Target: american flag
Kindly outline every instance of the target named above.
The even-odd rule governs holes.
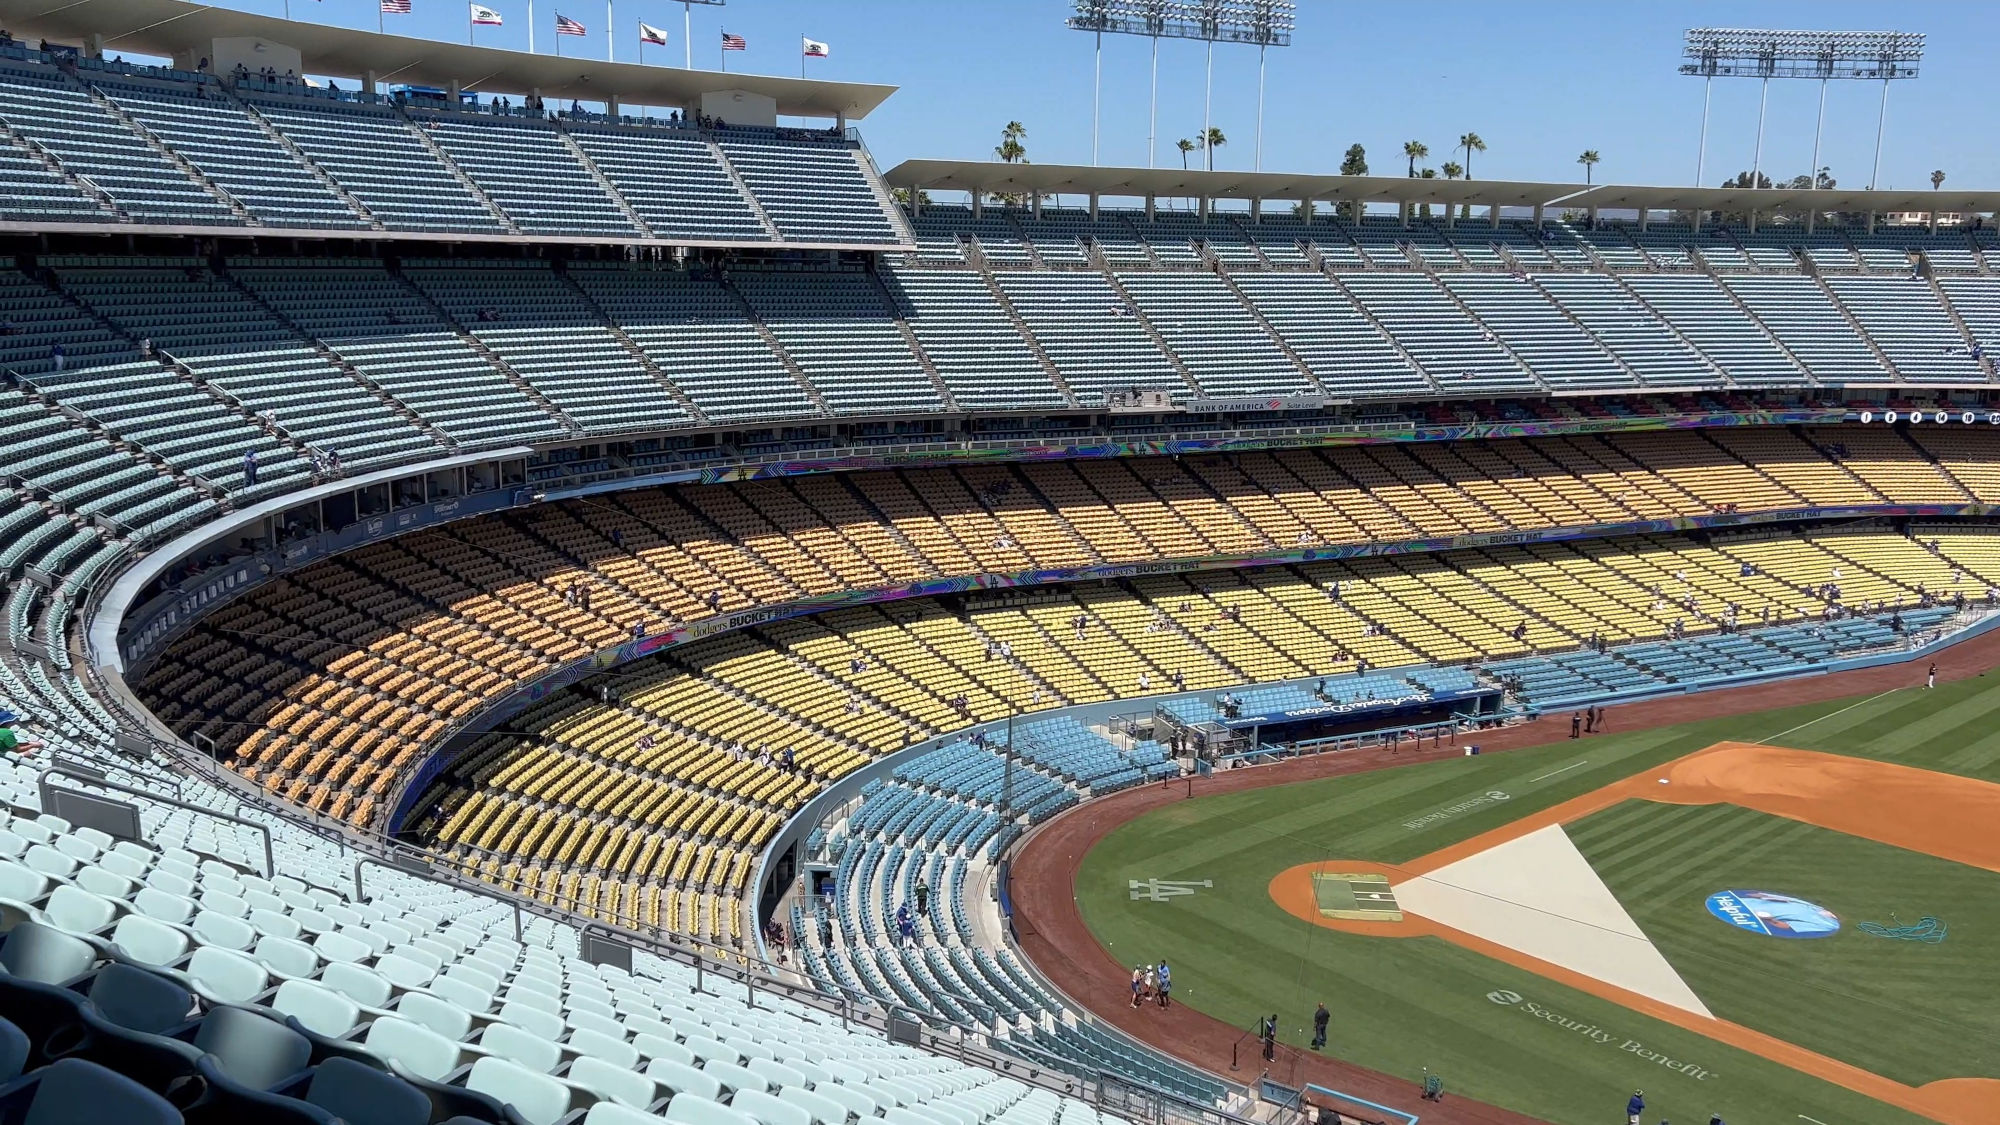
[[[743,36],[733,35],[725,31],[721,33],[722,43],[722,50],[729,51],[738,51],[747,50],[747,41]]]
[[[380,11],[385,13],[404,14],[412,14],[412,0],[380,0]]]
[[[556,19],[556,34],[563,35],[585,36],[587,32],[585,27],[581,23],[558,13]]]

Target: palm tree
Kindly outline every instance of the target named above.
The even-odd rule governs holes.
[[[1586,150],[1577,158],[1577,162],[1585,166],[1586,172],[1586,184],[1590,185],[1592,181],[1592,169],[1601,159],[1597,150]]]
[[[1459,137],[1458,149],[1464,150],[1466,154],[1466,178],[1471,179],[1471,156],[1474,151],[1485,152],[1488,146],[1476,132],[1469,132]]]
[[[1942,170],[1933,170],[1930,174],[1930,182],[1934,190],[1939,189],[1946,178],[1946,173]]]
[[[1209,127],[1204,135],[1202,146],[1206,151],[1206,164],[1208,170],[1213,170],[1214,150],[1228,143],[1223,131],[1218,127]]]
[[[1463,166],[1450,160],[1442,164],[1441,171],[1448,180],[1454,180],[1464,173]]]
[[[1428,147],[1420,141],[1412,140],[1406,142],[1402,148],[1408,160],[1408,170],[1407,175],[1413,179],[1417,176],[1416,161],[1428,156]]]
[[[1008,122],[1003,129],[1002,142],[994,148],[995,154],[1004,162],[1025,162],[1026,147],[1021,143],[1027,134],[1024,125],[1017,120]]]
[[[1176,147],[1182,155],[1184,171],[1187,170],[1188,155],[1198,147],[1194,141],[1186,138],[1182,138],[1176,142]]]

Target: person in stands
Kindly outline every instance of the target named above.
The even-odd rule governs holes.
[[[0,710],[0,754],[13,755],[24,757],[31,756],[46,746],[42,740],[20,735],[15,729],[20,717],[11,711]]]

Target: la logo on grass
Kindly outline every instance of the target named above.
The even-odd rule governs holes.
[[[1164,880],[1155,878],[1147,880],[1128,880],[1129,899],[1159,902],[1194,894],[1197,889],[1212,889],[1212,880]]]

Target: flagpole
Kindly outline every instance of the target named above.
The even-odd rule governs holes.
[[[534,29],[535,23],[533,11],[533,0],[527,0],[528,42],[528,53],[535,53],[535,36]]]
[[[468,3],[468,45],[474,45],[474,23],[470,6]]]
[[[726,73],[726,65],[727,55],[726,48],[719,49],[720,66],[721,72]],[[719,25],[718,29],[719,35],[724,34],[723,30]],[[718,42],[720,46],[721,41],[719,38]]]
[[[801,32],[800,74],[802,81],[806,76],[806,67],[805,62],[806,58],[804,45],[806,37]]]
[[[691,0],[684,0],[684,45],[685,69],[692,70],[691,52],[692,48],[691,27]]]
[[[378,34],[385,33],[383,18],[383,10],[378,0]]]
[[[613,0],[606,0],[607,14],[606,22],[607,30],[607,62],[615,61],[615,47],[613,11]]]

